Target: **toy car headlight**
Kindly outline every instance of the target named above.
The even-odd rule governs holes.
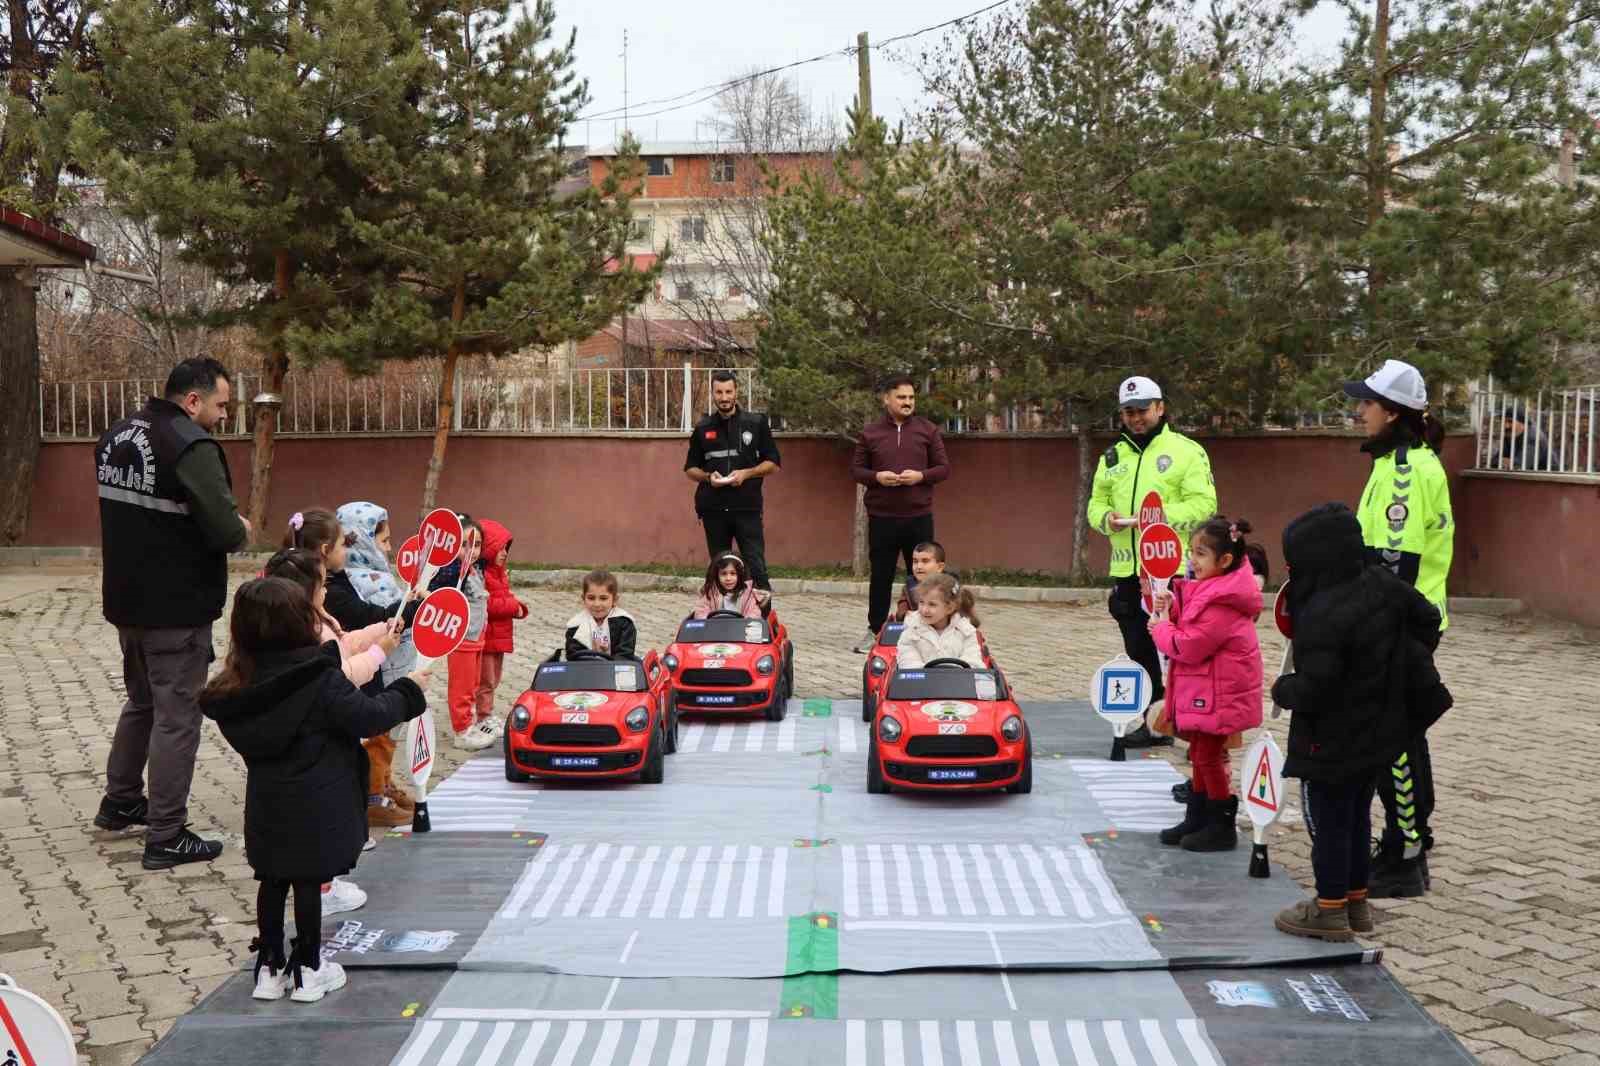
[[[527,729],[531,721],[531,716],[527,708],[519,705],[512,711],[512,728],[516,731],[522,731]]]
[[[892,743],[898,740],[902,733],[902,727],[898,720],[885,714],[879,721],[879,736],[883,741]]]
[[[869,669],[874,676],[882,675],[887,670],[887,663],[882,657],[874,655],[870,658]]]
[[[636,733],[644,731],[648,725],[649,719],[648,709],[642,705],[630,710],[625,717],[625,724],[630,731]]]
[[[772,674],[775,668],[775,659],[770,655],[762,655],[756,662],[755,666],[757,673],[763,676],[768,676]]]
[[[1024,730],[1023,720],[1015,714],[1006,718],[1001,726],[1000,732],[1007,741],[1016,741],[1020,739]]]
[[[666,653],[662,658],[663,663],[669,671],[674,671],[679,667],[679,662],[676,656],[670,653]]]

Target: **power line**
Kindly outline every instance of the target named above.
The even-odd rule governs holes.
[[[696,106],[739,86],[778,73],[826,60],[850,56],[856,53],[856,47],[852,45],[776,66],[726,81],[702,86],[676,95],[633,104],[633,108],[647,108],[666,104],[658,110],[635,113],[627,106],[582,114],[575,121],[601,120],[627,114],[632,118],[648,118]],[[1013,2],[1013,0],[996,0],[986,6],[937,24],[894,36],[869,46],[874,50],[961,23]]]

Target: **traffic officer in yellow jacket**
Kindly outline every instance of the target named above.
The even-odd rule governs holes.
[[[1156,649],[1148,631],[1138,574],[1136,543],[1139,507],[1151,489],[1161,495],[1167,524],[1173,527],[1186,547],[1191,533],[1217,510],[1216,492],[1208,455],[1198,443],[1172,429],[1167,422],[1161,388],[1148,377],[1135,376],[1122,381],[1117,393],[1124,433],[1099,459],[1088,506],[1088,525],[1111,540],[1110,576],[1116,581],[1109,600],[1109,610],[1122,632],[1126,654],[1144,667],[1153,680],[1152,703],[1164,697],[1164,685]],[[1143,723],[1126,738],[1127,747],[1142,747],[1173,743],[1171,737],[1154,737]]]
[[[1373,457],[1373,468],[1357,509],[1368,557],[1408,581],[1439,611],[1441,631],[1448,627],[1446,580],[1452,562],[1454,526],[1447,475],[1438,454],[1444,438],[1443,426],[1426,414],[1427,396],[1424,378],[1413,365],[1392,359],[1363,381],[1346,383],[1345,392],[1358,401],[1355,416],[1368,437],[1361,449]],[[1423,895],[1428,879],[1425,851],[1433,846],[1429,822],[1434,806],[1434,787],[1426,733],[1419,733],[1377,784],[1386,811],[1386,825],[1368,885],[1373,898],[1412,897]]]

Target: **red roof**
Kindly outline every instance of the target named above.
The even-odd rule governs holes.
[[[656,263],[658,256],[653,253],[643,253],[641,254],[629,254],[627,258],[632,269],[640,271],[648,270]],[[618,269],[618,264],[616,258],[607,261],[604,268],[606,273],[615,273]]]
[[[738,324],[713,323],[684,319],[658,319],[629,316],[627,320],[627,342],[630,347],[682,351],[714,351],[732,348],[749,348],[753,342],[753,327],[740,329]],[[623,335],[621,320],[611,323],[602,330],[604,334],[620,342]]]
[[[17,259],[20,264],[41,266],[81,266],[84,262],[96,260],[97,254],[94,246],[55,227],[8,207],[0,206],[0,237],[12,237],[0,253],[0,260]]]

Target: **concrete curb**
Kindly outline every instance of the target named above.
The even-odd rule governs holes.
[[[995,602],[1085,605],[1103,605],[1110,590],[1103,588],[973,585],[972,589],[977,599]],[[48,567],[54,565],[99,565],[99,547],[0,547],[0,567]],[[775,595],[822,595],[866,597],[868,590],[867,582],[842,580],[776,578],[771,581]],[[632,591],[674,591],[692,594],[698,592],[702,578],[624,571],[615,571],[621,589]],[[1506,617],[1525,613],[1525,603],[1515,598],[1449,597],[1448,606],[1452,613],[1497,617]],[[552,570],[511,570],[511,584],[517,588],[577,588],[587,570],[565,568]],[[229,556],[230,571],[255,574],[270,557],[270,553],[245,553]],[[1266,610],[1272,610],[1277,594],[1269,592],[1264,597]]]

